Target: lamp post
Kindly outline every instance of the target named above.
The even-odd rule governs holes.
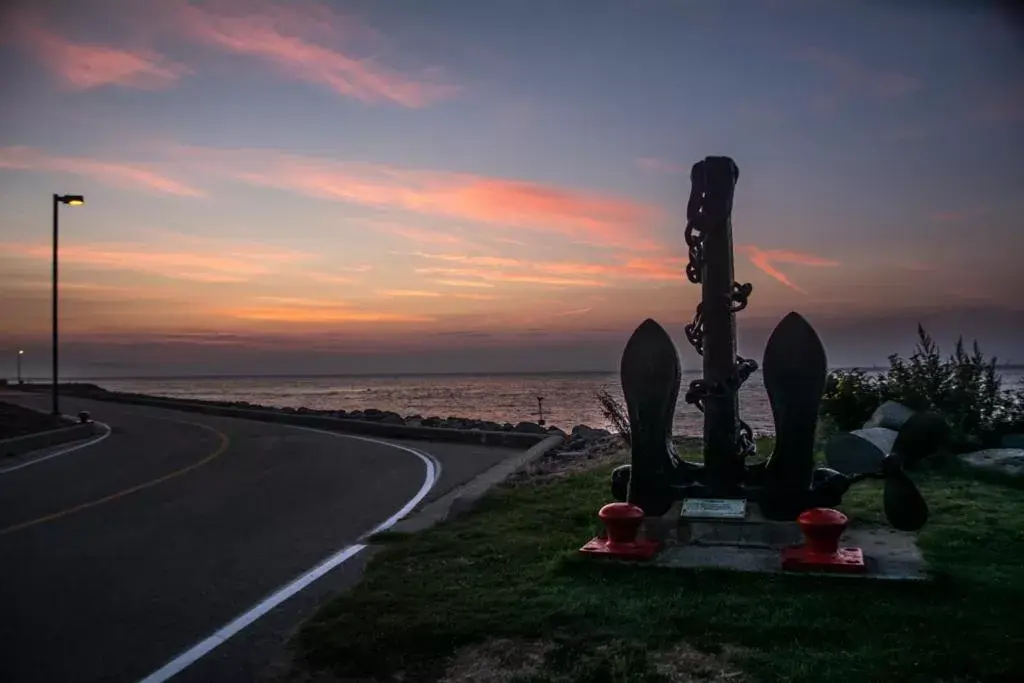
[[[61,195],[53,194],[53,241],[52,264],[52,411],[53,415],[59,415],[58,386],[58,236],[59,232],[58,223],[58,208],[61,203],[71,206],[76,206],[84,203],[84,197],[80,195]]]
[[[17,384],[19,385],[23,384],[22,377],[22,357],[24,354],[24,350],[20,349],[17,352]]]

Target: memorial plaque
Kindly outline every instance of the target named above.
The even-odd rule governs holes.
[[[746,519],[746,499],[685,498],[682,505],[681,518],[710,519]]]

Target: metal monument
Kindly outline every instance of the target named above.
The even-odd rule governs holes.
[[[837,506],[852,483],[871,478],[885,479],[884,505],[888,521],[899,530],[917,530],[926,523],[928,506],[904,471],[908,465],[939,448],[946,423],[932,413],[917,413],[903,426],[889,453],[837,448],[829,455],[831,468],[815,464],[815,437],[818,414],[827,376],[826,351],[811,324],[795,311],[785,316],[771,334],[763,356],[764,383],[772,409],[776,436],[773,452],[766,458],[758,458],[754,435],[739,415],[738,390],[759,365],[736,354],[735,314],[746,308],[753,286],[734,281],[732,207],[739,170],[730,157],[708,157],[692,166],[685,238],[690,256],[685,275],[703,290],[692,322],[685,327],[686,337],[703,360],[703,378],[691,382],[684,399],[704,414],[703,463],[682,460],[672,444],[672,425],[681,382],[681,367],[676,347],[665,329],[651,318],[644,321],[631,336],[622,354],[620,372],[631,432],[631,463],[617,468],[612,475],[612,496],[641,508],[646,516],[663,516],[676,501],[683,501],[684,514],[688,506],[724,517],[743,517],[748,501],[756,504],[768,520],[793,520],[807,510]]]

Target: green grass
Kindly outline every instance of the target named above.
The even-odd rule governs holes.
[[[1017,681],[1024,670],[1024,490],[999,480],[984,480],[953,468],[914,474],[933,512],[929,526],[920,534],[920,544],[937,578],[921,584],[856,581],[822,577],[742,574],[716,571],[686,571],[608,563],[579,557],[575,550],[597,531],[596,509],[608,501],[608,468],[542,484],[498,489],[469,514],[421,534],[383,536],[389,547],[375,557],[358,587],[321,608],[292,642],[300,662],[344,676],[389,676],[402,672],[405,680],[435,680],[458,648],[502,637],[524,644],[544,642],[542,669],[508,679],[520,682],[670,681],[652,663],[658,654],[684,643],[713,658],[725,648],[730,661],[750,678],[707,679],[821,683],[859,681]],[[866,483],[849,494],[842,508],[855,520],[882,521],[880,487]]]

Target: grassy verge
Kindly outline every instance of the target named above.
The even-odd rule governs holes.
[[[14,404],[0,402],[0,439],[4,439],[18,437],[68,426],[66,422],[59,418]]]
[[[596,470],[541,483],[499,489],[471,513],[419,535],[386,537],[389,547],[372,562],[361,585],[322,608],[304,627],[293,642],[299,663],[340,676],[437,680],[542,682],[659,681],[774,681],[818,683],[860,681],[1012,681],[1024,671],[1024,490],[998,481],[977,479],[957,470],[926,472],[915,476],[932,509],[932,520],[919,539],[937,579],[925,584],[859,582],[832,578],[754,575],[712,571],[681,571],[598,562],[578,557],[574,551],[597,530],[596,509],[608,500],[608,466]],[[881,490],[868,484],[849,495],[843,509],[856,521],[881,521]]]

